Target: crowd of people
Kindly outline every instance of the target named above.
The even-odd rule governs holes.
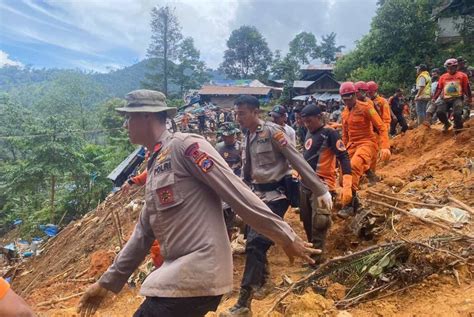
[[[209,311],[215,311],[223,295],[232,290],[232,260],[229,242],[237,216],[245,223],[246,259],[237,302],[219,316],[252,316],[251,304],[253,300],[264,298],[273,287],[269,278],[268,251],[274,243],[281,245],[289,257],[301,257],[311,266],[317,266],[325,261],[327,235],[333,211],[342,219],[354,217],[358,213],[360,202],[357,194],[364,176],[372,183],[379,181],[376,172],[377,162],[390,160],[389,136],[408,129],[406,117],[412,115],[400,88],[387,100],[378,93],[378,85],[375,81],[343,82],[338,90],[342,101],[323,104],[311,99],[293,106],[276,105],[267,114],[261,114],[259,100],[252,96],[239,96],[227,117],[217,114],[213,124],[206,125],[206,119],[198,119],[201,133],[208,127],[218,129],[219,139],[214,148],[203,136],[180,132],[171,133],[166,128],[166,118],[174,115],[176,109],[167,107],[164,95],[156,91],[138,90],[127,95],[128,105],[117,110],[124,114],[131,141],[151,149],[145,172],[129,179],[122,189],[125,193],[132,186],[146,184],[146,203],[132,236],[107,272],[82,297],[80,307],[81,312],[93,313],[108,291],[117,293],[152,247],[153,258],[161,258],[155,264],[157,268],[145,281],[140,292],[147,297],[134,316],[149,316],[158,312],[166,316],[203,316]],[[456,131],[462,128],[464,101],[469,106],[472,101],[467,75],[460,70],[459,59],[448,59],[445,64],[447,72],[441,75],[439,69],[428,73],[425,64],[418,67],[414,101],[417,124],[430,125],[435,115],[448,129],[451,110]],[[300,238],[283,219],[290,206],[299,211],[307,242]],[[182,119],[182,130],[188,129],[186,118]]]

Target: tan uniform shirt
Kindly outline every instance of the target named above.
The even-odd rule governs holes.
[[[250,164],[250,171],[252,183],[259,184],[273,183],[281,181],[285,176],[291,174],[291,170],[287,162],[301,175],[303,184],[317,197],[325,194],[328,190],[326,186],[314,172],[311,167],[291,143],[284,131],[282,127],[274,123],[261,121],[256,131],[253,135],[246,136],[243,142],[243,171],[246,170],[246,164]],[[258,195],[265,201],[269,201],[281,199],[281,193],[274,191]],[[250,153],[250,162],[246,157],[247,153]],[[245,150],[248,145],[250,150]]]
[[[142,286],[140,294],[151,297],[187,297],[220,295],[231,291],[233,275],[231,250],[224,222],[221,198],[248,224],[280,245],[287,245],[295,239],[296,235],[289,225],[271,211],[232,171],[224,160],[206,140],[198,135],[179,133],[171,134],[165,130],[161,138],[162,148],[148,172],[146,188],[146,202],[130,240],[116,258],[113,264],[99,281],[100,285],[114,292],[119,292],[129,277],[145,257],[155,238],[159,241],[164,261],[163,265],[148,276]]]

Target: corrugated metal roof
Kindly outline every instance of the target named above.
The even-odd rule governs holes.
[[[314,83],[314,81],[304,81],[296,80],[298,81],[294,81],[293,86],[293,88],[306,88],[310,86],[310,85]]]
[[[199,91],[200,96],[201,95],[258,95],[268,95],[273,88],[271,87],[255,87],[233,86],[228,87],[216,86],[203,86]]]

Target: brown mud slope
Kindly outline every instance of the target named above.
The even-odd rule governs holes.
[[[140,208],[124,208],[133,199],[141,199],[142,191],[135,191],[128,198],[116,196],[112,197],[79,221],[70,224],[54,239],[47,244],[42,255],[24,265],[17,272],[12,286],[26,298],[40,316],[77,316],[75,308],[79,300],[78,296],[55,303],[51,301],[79,294],[107,268],[119,248],[118,235],[112,212],[116,211],[125,240],[129,237]],[[474,183],[472,161],[474,157],[474,120],[466,124],[467,129],[455,137],[451,132],[444,134],[436,128],[429,130],[423,128],[412,130],[392,140],[392,157],[390,163],[379,167],[378,173],[384,179],[373,187],[362,186],[361,197],[365,208],[377,213],[391,215],[390,210],[367,203],[366,198],[381,200],[367,194],[368,189],[407,199],[429,203],[446,204],[448,195],[454,197],[470,205],[474,205]],[[325,298],[308,287],[303,294],[290,294],[270,316],[474,316],[474,287],[472,283],[472,260],[470,264],[455,264],[455,271],[451,267],[436,273],[407,289],[392,289],[379,294],[380,299],[370,298],[344,310],[338,310],[334,304],[344,296],[345,287],[329,281]],[[422,239],[446,232],[441,228],[430,226],[402,214],[388,225],[382,226],[371,240],[364,241],[355,236],[349,228],[348,222],[335,217],[328,241],[327,252],[329,258],[345,255],[378,244],[401,239]],[[109,296],[96,316],[131,316],[143,299],[138,295],[137,288],[126,286],[118,296]],[[272,280],[276,285],[281,285],[284,274],[294,282],[309,273],[298,259],[292,266],[281,249],[273,246],[269,254]],[[223,299],[217,311],[222,311],[235,303],[245,257],[237,254],[234,258],[234,291]],[[278,286],[265,300],[253,302],[254,316],[263,316],[286,287]],[[285,218],[302,237],[303,231],[297,214],[290,210]],[[468,224],[462,232],[470,232],[474,227]],[[412,206],[402,203],[398,207],[407,209]],[[382,199],[388,203],[395,203],[389,200]],[[211,312],[209,316],[218,316]],[[432,261],[441,261],[437,258]]]

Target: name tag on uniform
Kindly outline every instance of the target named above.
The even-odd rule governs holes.
[[[267,138],[261,138],[257,139],[257,144],[262,144],[266,143],[270,140],[267,136]]]
[[[158,174],[164,173],[171,170],[171,160],[167,160],[159,164],[155,167],[154,173],[155,175]]]

